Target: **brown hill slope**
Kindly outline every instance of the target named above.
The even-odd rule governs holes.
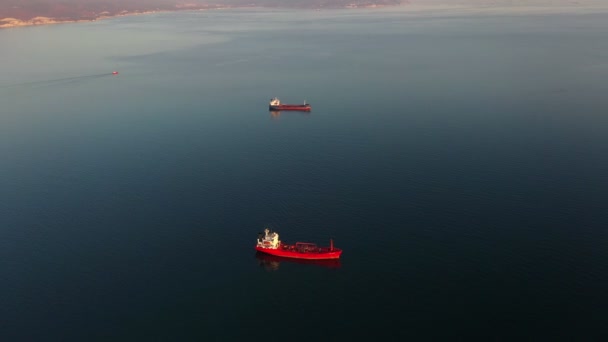
[[[0,18],[13,18],[26,21],[36,17],[48,17],[59,21],[96,19],[101,16],[111,16],[126,12],[131,13],[166,10],[195,9],[201,9],[219,7],[239,7],[244,6],[318,8],[343,7],[353,4],[358,6],[375,5],[394,5],[399,4],[401,0],[214,0],[102,0],[1,0],[0,5]]]

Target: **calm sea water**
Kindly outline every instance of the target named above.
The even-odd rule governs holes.
[[[608,17],[607,13],[546,15],[450,15],[446,13],[409,14],[406,10],[299,11],[228,10],[124,17],[92,23],[0,30],[0,189],[0,339],[4,341],[269,340],[345,340],[359,337],[390,340],[471,339],[498,340],[556,338],[590,340],[602,337],[607,323],[608,249]],[[252,250],[258,233],[266,226],[277,230],[285,242],[309,241],[327,244],[331,237],[344,251],[340,264],[304,264],[259,258]],[[269,113],[266,102],[276,95],[285,102],[310,102],[314,111]]]

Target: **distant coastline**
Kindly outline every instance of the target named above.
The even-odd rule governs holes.
[[[97,13],[93,13],[89,12],[84,15],[77,17],[64,17],[36,16],[29,19],[21,19],[10,17],[0,18],[0,29],[5,28],[12,28],[34,26],[69,23],[92,22],[116,17],[125,16],[145,15],[149,14],[182,11],[200,11],[243,8],[278,8],[274,7],[255,5],[188,5],[184,6],[178,6],[171,8],[167,8],[147,10],[123,10],[116,13],[112,13],[105,11]],[[346,5],[337,7],[346,9],[369,8],[375,8],[391,6],[399,6],[399,4],[391,3],[386,4],[382,3],[373,3],[369,2],[360,4],[354,3],[350,3]]]
[[[11,16],[0,18],[0,29],[57,24],[68,23],[91,22],[122,16],[131,16],[182,11],[201,11],[244,8],[273,9],[283,8],[316,10],[331,9],[361,9],[384,8],[400,8],[409,12],[413,15],[419,15],[424,12],[446,15],[457,15],[461,14],[476,15],[509,14],[513,15],[522,14],[540,14],[608,12],[608,3],[603,3],[603,0],[512,0],[496,0],[490,5],[481,0],[459,0],[452,2],[444,0],[427,0],[423,2],[419,0],[335,0],[332,6],[320,6],[312,4],[305,6],[295,6],[287,7],[283,6],[258,4],[254,3],[246,4],[239,0],[239,4],[214,5],[198,3],[161,7],[145,10],[139,7],[128,10],[119,10],[115,8],[111,11],[104,10],[100,11],[84,10],[80,13],[75,13],[55,17],[47,15],[34,15],[30,11],[26,17],[22,12],[21,18]],[[8,14],[4,12],[0,6],[0,16]]]
[[[116,17],[127,16],[144,15],[158,13],[172,12],[176,11],[193,10],[201,11],[206,10],[216,10],[234,8],[229,6],[216,6],[218,7],[206,8],[177,8],[173,10],[168,9],[143,11],[125,11],[115,14],[101,13],[97,16],[89,18],[75,19],[61,19],[42,16],[38,16],[28,20],[22,20],[14,18],[4,18],[0,19],[0,29],[5,28],[11,28],[33,26],[70,23],[88,22],[92,22]]]

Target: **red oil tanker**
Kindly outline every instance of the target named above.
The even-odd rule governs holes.
[[[316,260],[331,259],[339,259],[342,253],[342,250],[333,246],[333,240],[330,240],[330,247],[318,247],[315,243],[301,242],[297,242],[294,244],[288,244],[280,242],[278,233],[274,232],[271,233],[269,229],[265,229],[264,234],[260,233],[255,249],[259,252],[280,257],[302,259]]]

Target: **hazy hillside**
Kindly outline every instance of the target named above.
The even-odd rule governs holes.
[[[402,4],[414,7],[427,5],[436,6],[466,7],[472,9],[503,8],[521,8],[532,7],[548,9],[563,6],[577,8],[591,8],[595,6],[608,6],[608,0],[0,0],[0,28],[7,27],[42,24],[79,20],[93,20],[101,17],[155,11],[164,11],[190,9],[206,9],[224,7],[276,7],[299,8],[328,8],[390,6]]]
[[[139,12],[159,10],[199,9],[232,6],[234,7],[249,6],[282,7],[317,8],[344,7],[351,5],[359,6],[380,5],[394,5],[399,4],[401,0],[185,0],[61,0],[0,0],[0,18],[14,18],[22,20],[27,20],[37,17],[47,17],[61,20],[94,19],[102,15],[114,15],[124,12]]]

